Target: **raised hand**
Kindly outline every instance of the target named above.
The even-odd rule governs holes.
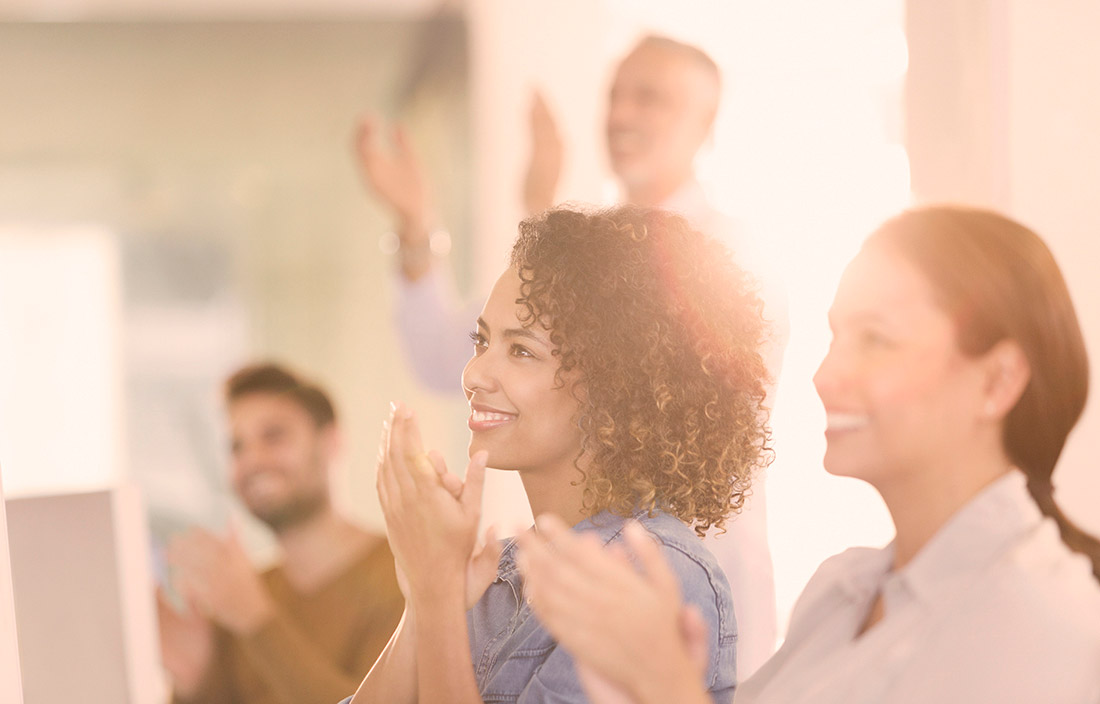
[[[425,453],[413,413],[402,405],[395,404],[380,450],[377,485],[391,547],[399,568],[404,574],[410,607],[460,586],[467,608],[476,602],[495,575],[501,547],[490,529],[483,546],[478,546],[477,535],[485,473],[486,452],[479,452],[472,458],[463,481],[448,473],[440,453]]]
[[[181,610],[177,610],[167,599],[163,591],[158,587],[156,595],[159,635],[162,662],[172,681],[173,690],[184,699],[190,698],[198,692],[208,672],[215,646],[212,624],[192,604],[188,604]]]
[[[358,161],[367,184],[373,192],[402,222],[405,227],[425,231],[425,238],[429,227],[433,226],[433,205],[423,168],[412,148],[407,132],[399,125],[394,127],[390,139],[391,144],[387,145],[380,120],[375,117],[362,117],[358,125],[355,137],[355,148]]]
[[[175,582],[180,592],[186,595],[203,614],[232,632],[240,634],[251,632],[260,626],[273,614],[274,606],[267,591],[235,534],[222,538],[197,527],[172,540],[167,549],[168,564],[173,571]]]
[[[528,214],[539,212],[553,206],[563,161],[563,147],[556,123],[543,96],[537,91],[533,94],[530,112],[530,125],[532,141],[531,155],[524,181],[523,193],[524,205]]]

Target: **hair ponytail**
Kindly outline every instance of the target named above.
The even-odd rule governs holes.
[[[1049,249],[1035,232],[995,212],[940,205],[907,211],[886,222],[868,239],[867,245],[884,244],[911,261],[929,280],[940,305],[954,319],[959,347],[966,355],[983,355],[1001,340],[1010,339],[1021,347],[1032,373],[1021,396],[1004,420],[1003,445],[1010,461],[1027,475],[1029,491],[1044,515],[1056,521],[1064,544],[1091,559],[1094,575],[1100,581],[1100,542],[1070,521],[1054,501],[1051,477],[1067,438],[1082,414],[1088,394],[1089,366],[1081,329],[1063,276]]]
[[[1029,476],[1028,483],[1028,489],[1043,515],[1055,521],[1058,526],[1063,542],[1072,550],[1083,554],[1091,561],[1093,574],[1100,582],[1100,540],[1081,529],[1068,518],[1054,500],[1052,483],[1047,479],[1034,479]]]

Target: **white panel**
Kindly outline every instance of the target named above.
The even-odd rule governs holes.
[[[23,702],[21,678],[13,597],[11,570],[9,554],[6,513],[3,498],[2,480],[0,480],[0,702],[11,704],[19,704]]]
[[[48,495],[8,499],[7,506],[15,606],[25,704],[52,704],[69,701],[91,704],[153,704],[163,699],[144,518],[137,492],[130,488],[85,493]]]

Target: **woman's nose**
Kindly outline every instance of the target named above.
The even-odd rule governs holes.
[[[479,353],[475,352],[464,368],[461,379],[463,388],[468,399],[476,391],[491,391],[495,385],[495,377],[492,370],[492,362],[488,349]]]
[[[832,345],[819,366],[813,377],[814,386],[820,398],[824,401],[826,397],[834,393],[842,386],[845,373],[843,360]]]

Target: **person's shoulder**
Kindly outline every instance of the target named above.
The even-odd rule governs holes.
[[[850,598],[861,591],[865,592],[876,584],[890,563],[890,550],[881,548],[852,547],[823,561],[809,579],[796,601],[791,613],[788,640],[798,635],[804,622],[813,620],[813,615],[824,609],[830,609]]]
[[[890,553],[888,549],[867,547],[851,547],[823,561],[807,582],[798,600],[799,603],[813,599],[821,593],[832,590],[838,585],[854,585],[875,582],[888,567],[890,560]]]
[[[670,550],[691,556],[698,555],[705,558],[711,555],[703,544],[702,540],[691,527],[676,517],[662,511],[654,511],[647,514],[641,514],[635,518],[660,544],[666,548],[666,552]]]
[[[714,556],[694,529],[672,515],[659,511],[638,517],[639,522],[660,545],[663,555],[679,578],[687,600],[694,600],[689,595],[694,591],[699,591],[720,602],[731,601],[730,588],[724,572]]]
[[[816,582],[831,582],[860,571],[876,568],[883,562],[885,553],[883,548],[877,548],[860,546],[849,548],[824,560],[819,566],[811,578],[808,584]]]
[[[1071,551],[1062,543],[1056,526],[1051,521],[1044,521],[1030,538],[1014,548],[1006,560],[1001,562],[981,598],[1001,603],[997,610],[1002,616],[1021,620],[1020,627],[1035,633],[1035,638],[1048,638],[1061,642],[1073,642],[1093,649],[1100,658],[1100,585],[1091,570],[1092,564],[1085,556]]]
[[[979,579],[961,588],[966,596],[953,608],[954,618],[945,625],[941,636],[945,643],[962,643],[960,661],[995,678],[998,672],[1028,671],[1036,689],[1042,681],[1051,689],[1031,693],[1046,702],[1093,701],[1100,690],[1100,586],[1092,574],[1090,561],[1065,547],[1054,524],[1045,520],[1036,530],[1001,556]],[[1092,697],[1081,699],[1081,692],[1092,692]]]

